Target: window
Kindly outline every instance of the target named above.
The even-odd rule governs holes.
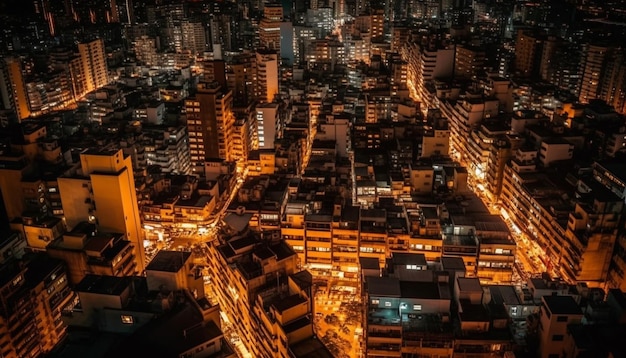
[[[421,266],[408,264],[407,266],[406,264],[406,269],[409,270],[421,270]]]
[[[121,315],[121,320],[123,324],[132,324],[134,323],[133,316],[129,315]]]
[[[422,309],[422,305],[418,304],[414,304],[413,306],[413,310],[416,311],[421,311]]]
[[[553,335],[552,337],[552,341],[563,341],[564,339],[564,335]]]
[[[385,307],[391,307],[391,302],[389,301],[387,301],[384,303]]]
[[[371,302],[373,305],[378,305],[379,303],[379,299],[372,299]]]
[[[568,321],[568,317],[566,316],[558,316],[557,318],[557,322],[566,322]]]

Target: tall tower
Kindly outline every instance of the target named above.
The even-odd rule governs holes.
[[[232,134],[234,122],[234,116],[232,110],[232,91],[223,89],[216,81],[211,83],[199,83],[195,97],[185,100],[185,110],[189,136],[192,170],[198,174],[203,174],[205,159],[223,159],[227,161],[232,161],[232,145]]]
[[[22,73],[22,66],[20,58],[7,57],[4,60],[0,59],[0,99],[3,107],[14,112],[19,122],[24,119],[30,116],[30,110],[29,101],[26,87]]]
[[[276,52],[271,50],[258,50],[256,53],[257,85],[256,97],[259,101],[271,103],[279,90],[278,56]]]
[[[203,53],[208,50],[205,27],[201,22],[196,22],[184,21],[181,23],[182,45],[183,50],[189,50],[193,54]]]
[[[87,93],[102,87],[109,83],[104,43],[102,39],[97,39],[92,41],[78,44],[79,53],[82,70],[82,78],[73,78],[73,81],[83,81],[85,93],[82,93],[78,98]]]
[[[281,4],[266,4],[264,8],[264,15],[259,24],[259,35],[260,47],[262,48],[274,50],[280,52],[280,41],[281,35],[280,26],[283,16],[283,8]]]
[[[527,77],[535,77],[539,74],[542,57],[544,40],[543,37],[522,30],[518,30],[517,39],[515,45],[515,69],[520,72],[521,75]]]
[[[280,129],[281,125],[279,118],[279,105],[276,103],[264,103],[256,106],[256,126],[258,142],[258,149],[274,149],[275,145],[275,138]]]
[[[126,234],[126,239],[133,243],[135,249],[136,271],[142,273],[145,267],[145,253],[143,247],[143,238],[132,165],[130,156],[125,156],[122,150],[105,150],[89,149],[80,154],[80,166],[73,174],[58,178],[59,191],[66,221],[69,230],[81,222],[95,222],[98,228],[107,232],[122,233]]]

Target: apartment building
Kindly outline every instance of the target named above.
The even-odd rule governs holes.
[[[574,273],[579,281],[603,283],[607,280],[611,258],[617,238],[619,216],[622,212],[625,202],[619,197],[591,178],[590,180],[578,182],[579,187],[587,187],[581,199],[577,202],[573,211],[569,213],[565,236],[567,245],[563,245],[561,266],[564,266],[565,270]]]
[[[297,255],[283,240],[272,244],[261,240],[253,234],[244,236],[234,236],[222,244],[210,248],[209,273],[213,279],[222,283],[216,286],[216,296],[226,315],[233,324],[247,350],[254,356],[263,357],[288,357],[291,346],[313,337],[313,324],[310,318],[313,314],[312,293],[312,279],[309,272],[297,270]]]
[[[0,96],[3,108],[13,110],[18,124],[22,120],[30,116],[30,111],[29,100],[25,81],[23,77],[22,67],[22,63],[21,59],[7,57],[0,61]]]
[[[366,304],[366,317],[364,331],[366,357],[400,357],[406,354],[426,354],[451,357],[453,352],[453,332],[450,320],[450,304],[452,300],[451,292],[447,282],[438,281],[433,271],[427,269],[424,256],[420,254],[400,254],[396,253],[387,262],[387,276],[365,276],[364,300]]]
[[[484,71],[486,52],[483,48],[466,45],[460,45],[456,47],[454,70],[454,76],[458,78],[475,78],[482,71]]]
[[[208,159],[222,159],[232,161],[232,147],[234,116],[232,110],[232,91],[221,88],[217,82],[211,83],[200,83],[195,97],[185,100],[185,112],[188,130],[192,172],[204,175],[204,162]]]
[[[160,167],[162,172],[166,173],[185,174],[189,174],[191,169],[190,166],[190,151],[188,143],[189,139],[186,126],[170,127],[162,127],[142,126],[142,144],[144,148],[147,165],[156,165]]]
[[[360,213],[360,209],[355,206],[344,206],[337,210],[340,213],[334,213],[332,225],[332,257],[333,275],[337,274],[338,278],[354,279],[358,278],[359,266],[359,239],[360,235],[359,231]]]
[[[92,91],[100,88],[108,84],[109,80],[104,43],[103,39],[97,39],[92,41],[78,44],[78,59],[80,65],[79,70],[79,74],[72,75],[72,81],[74,85],[74,96],[77,100]]]
[[[256,53],[256,86],[254,94],[256,99],[261,102],[272,103],[276,95],[279,91],[279,56],[277,52],[273,50],[258,49]]]
[[[513,339],[509,325],[510,317],[505,310],[504,303],[485,299],[483,289],[478,278],[463,278],[459,277],[454,283],[453,295],[458,308],[457,317],[460,329],[455,332],[454,347],[454,356],[474,355],[484,357],[501,356],[513,349]]]
[[[442,257],[442,249],[443,243],[441,233],[440,215],[439,211],[443,208],[437,204],[417,203],[417,208],[407,208],[407,213],[410,225],[410,229],[411,235],[409,239],[409,252],[423,254],[428,262],[432,262],[439,261]]]
[[[259,42],[260,48],[274,50],[280,53],[281,47],[281,34],[280,25],[283,19],[283,7],[279,4],[266,4],[263,8],[263,16],[259,24]]]
[[[497,156],[498,149],[502,147],[506,147],[507,143],[504,137],[508,129],[504,122],[504,118],[495,118],[488,121],[483,121],[477,130],[470,131],[467,141],[467,154],[468,170],[473,174],[472,177],[478,182],[487,184],[487,174],[495,171],[495,176],[502,175],[496,169],[503,170],[503,166],[494,168],[489,167],[491,154],[495,151]],[[497,181],[491,185],[497,187]]]
[[[46,247],[46,251],[49,256],[66,262],[69,281],[73,285],[77,284],[88,274],[116,276],[128,276],[133,275],[137,272],[136,261],[133,244],[124,238],[124,234],[98,232],[96,225],[91,223],[83,222],[75,226],[71,232],[64,233],[49,243]]]
[[[408,63],[407,72],[407,83],[415,99],[420,99],[424,104],[422,110],[424,111],[430,108],[436,108],[434,96],[429,93],[428,86],[430,82],[440,78],[451,78],[454,72],[455,56],[455,46],[441,43],[436,46],[437,40],[433,39],[431,44],[424,46],[417,43],[412,43],[405,47],[402,52],[403,58]]]
[[[542,296],[541,301],[540,320],[539,331],[540,341],[539,354],[541,358],[550,358],[562,355],[565,347],[564,343],[568,325],[579,323],[583,317],[583,312],[574,299],[570,296]]]
[[[443,101],[440,107],[442,114],[447,117],[450,128],[450,132],[451,142],[450,141],[451,156],[454,160],[458,160],[460,163],[469,162],[468,153],[470,152],[469,147],[469,140],[471,132],[479,127],[482,121],[486,118],[497,117],[499,109],[499,104],[498,100],[492,99],[473,98],[468,95],[465,100],[460,100],[455,102]]]
[[[256,106],[256,136],[258,139],[258,149],[274,149],[274,140],[281,137],[282,127],[283,126],[279,104],[277,103],[265,103]]]
[[[3,356],[15,358],[43,355],[48,354],[66,335],[66,327],[61,318],[61,310],[73,297],[62,261],[50,258],[43,254],[39,254],[26,261],[18,262],[17,260],[5,262],[0,270],[0,299],[3,303],[0,313],[0,351]]]
[[[221,329],[219,305],[212,304],[205,298],[203,277],[200,270],[192,263],[191,252],[167,251],[160,251],[150,263],[146,271],[146,277],[119,277],[89,274],[74,287],[78,297],[64,308],[63,319],[69,325],[79,330],[89,327],[92,340],[86,347],[81,347],[84,354],[97,354],[94,350],[103,348],[92,343],[105,333],[118,339],[118,344],[111,347],[105,354],[124,357],[144,354],[155,355],[209,357],[217,355],[230,358],[237,356]],[[80,340],[75,340],[69,344],[75,347],[81,345]]]
[[[387,214],[385,209],[375,208],[370,209],[361,209],[359,227],[360,236],[359,241],[359,257],[377,258],[381,266],[383,266],[387,256],[387,240],[388,236],[387,219]]]
[[[558,267],[564,278],[573,281],[584,281],[599,284],[607,280],[613,247],[616,241],[617,218],[623,205],[621,198],[591,178],[582,177],[578,178],[572,177],[566,182],[562,180],[562,175],[552,172],[539,172],[535,173],[517,172],[510,166],[506,167],[502,195],[502,203],[509,211],[517,213],[513,219],[517,226],[524,229],[546,250],[546,257],[541,258],[548,267]],[[570,200],[574,196],[578,197],[576,201]]]
[[[126,240],[130,241],[135,250],[136,272],[142,272],[145,266],[145,254],[143,248],[143,236],[132,164],[130,157],[123,154],[122,150],[94,149],[87,149],[80,154],[80,164],[73,167],[62,176],[57,179],[65,218],[68,229],[72,230],[80,223],[84,222],[95,223],[100,231],[123,234]]]

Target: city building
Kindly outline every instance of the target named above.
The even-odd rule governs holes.
[[[272,103],[275,97],[279,92],[279,60],[277,52],[273,50],[265,50],[259,49],[256,53],[256,79],[255,98],[259,101],[268,103]]]
[[[109,78],[104,42],[101,38],[91,41],[78,44],[78,57],[75,59],[80,62],[76,65],[70,68],[77,72],[72,72],[72,81],[74,88],[74,95],[77,100],[90,92],[109,84]]]
[[[579,323],[583,317],[583,312],[574,299],[570,296],[544,296],[541,300],[540,323],[539,327],[540,343],[539,353],[541,358],[547,358],[556,355],[561,355],[565,347],[565,336],[567,335],[568,325]]]
[[[283,20],[283,8],[282,4],[276,4],[268,3],[263,8],[263,16],[259,24],[259,40],[260,48],[276,51],[281,54],[281,23]]]
[[[283,240],[275,243],[263,242],[253,234],[242,235],[238,235],[228,239],[225,243],[210,247],[209,276],[221,284],[215,286],[215,295],[229,320],[233,325],[248,352],[254,356],[289,356],[290,347],[313,337],[313,323],[311,318],[314,314],[312,299],[312,279],[310,273],[297,270],[297,255]]]
[[[274,146],[275,139],[280,138],[282,130],[282,124],[280,109],[278,103],[263,103],[256,106],[256,136],[258,140],[258,149],[274,149],[275,145]]]
[[[23,75],[23,70],[21,60],[15,57],[5,57],[0,63],[0,93],[3,109],[12,111],[16,118],[16,122],[20,122],[24,119],[30,117],[30,111],[29,100],[25,81]]]
[[[202,175],[204,174],[204,164],[207,159],[221,159],[232,161],[232,138],[234,119],[232,108],[233,104],[232,91],[221,88],[217,82],[212,83],[199,83],[195,97],[185,100],[185,113],[189,138],[192,172]]]
[[[122,150],[94,149],[84,150],[80,155],[80,161],[64,175],[58,178],[58,185],[66,223],[70,231],[83,222],[95,223],[98,231],[122,234],[133,246],[135,262],[135,272],[142,273],[145,267],[145,253],[143,249],[143,238],[133,171],[130,157],[123,154]]]
[[[4,262],[0,270],[1,283],[2,287],[0,297],[3,303],[0,313],[2,344],[0,350],[3,356],[10,357],[16,357],[35,356],[50,353],[56,345],[66,337],[66,326],[61,318],[62,308],[71,301],[74,295],[69,285],[68,278],[62,261],[50,258],[43,254],[38,254],[33,257],[19,261],[15,260]]]

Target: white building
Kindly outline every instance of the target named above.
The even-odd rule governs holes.
[[[278,103],[265,103],[256,106],[256,127],[258,142],[258,149],[270,149],[274,148],[274,142],[277,135],[280,131],[280,123],[278,111],[279,107]]]

